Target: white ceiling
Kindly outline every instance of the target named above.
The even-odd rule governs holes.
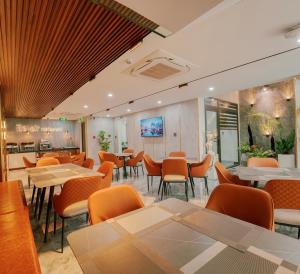
[[[300,46],[295,39],[287,40],[283,34],[286,29],[300,22],[300,0],[294,0],[285,1],[279,0],[249,0],[235,1],[227,0],[222,3],[219,8],[195,20],[191,24],[165,39],[153,34],[145,38],[141,46],[125,54],[97,75],[96,79],[83,86],[74,94],[48,114],[48,118],[56,118],[63,113],[73,114],[73,118],[98,112],[96,116],[105,116],[109,113],[113,117],[126,115],[128,107],[134,112],[159,106],[156,101],[162,100],[162,105],[169,104],[201,96],[209,96],[266,84],[282,80],[300,74],[300,48],[292,51],[227,71],[192,83],[182,89],[174,88],[164,92],[156,93],[162,90],[177,86],[182,83],[213,74],[284,51]],[[186,74],[166,80],[156,81],[135,77],[122,72],[130,66],[125,61],[129,59],[136,62],[157,49],[163,49],[198,66]],[[214,92],[207,91],[210,86],[216,87]],[[106,97],[109,92],[113,93],[113,98]],[[126,104],[130,100],[136,100],[133,104]],[[172,9],[170,13],[165,15],[172,17]],[[145,99],[137,100],[144,96],[149,96]],[[108,108],[114,108],[108,112],[104,110]],[[87,109],[82,108],[84,104],[88,105]]]

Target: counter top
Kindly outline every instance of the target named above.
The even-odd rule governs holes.
[[[8,154],[12,154],[29,153],[43,153],[57,151],[69,150],[73,150],[80,149],[79,147],[63,147],[59,148],[54,148],[47,150],[41,150],[37,149],[32,151],[27,151],[11,152],[6,153]]]

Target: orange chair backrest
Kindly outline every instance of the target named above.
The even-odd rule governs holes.
[[[101,178],[101,189],[103,188],[110,187],[112,182],[113,174],[114,163],[106,161],[102,163],[102,164],[97,171],[101,173],[105,174],[105,176]]]
[[[86,156],[85,152],[81,152],[81,153],[74,155],[70,158],[72,158],[72,163],[82,166],[85,159],[85,154]]]
[[[293,209],[300,210],[300,180],[271,180],[266,184],[264,189],[272,196],[274,203],[274,207],[277,209]]]
[[[47,157],[43,158],[45,157],[42,158],[37,161],[37,162],[36,166],[39,167],[46,166],[57,165],[61,163],[55,158],[49,157]]]
[[[27,168],[31,168],[36,166],[36,164],[31,162],[25,157],[23,157],[24,166]]]
[[[215,168],[217,173],[218,179],[220,184],[227,183],[235,184],[234,183],[234,176],[226,169],[224,165],[219,162],[216,162],[215,164]]]
[[[163,177],[167,175],[181,175],[185,176],[186,180],[188,177],[188,172],[187,163],[185,159],[164,159],[162,165],[162,175]]]
[[[84,177],[71,179],[66,182],[63,186],[61,193],[61,199],[60,208],[56,208],[57,212],[61,215],[63,214],[64,209],[65,209],[70,205],[80,201],[87,200],[90,196],[92,194],[100,189],[101,185],[101,177],[99,176],[90,176],[88,177]]]
[[[247,164],[248,167],[269,167],[278,168],[279,166],[279,164],[277,160],[273,158],[263,158],[253,157],[248,159]]]
[[[44,153],[42,157],[59,157],[60,156],[59,153],[53,152],[47,152],[49,153]]]
[[[199,163],[193,164],[190,165],[190,176],[193,177],[202,177],[206,176],[206,174],[211,164],[212,160],[212,156],[209,154],[207,154],[203,160],[203,161]]]
[[[71,163],[72,161],[71,156],[69,155],[61,155],[57,157],[54,157],[61,163],[59,164]]]
[[[111,153],[104,153],[103,155],[104,161],[108,161],[113,163],[117,165],[117,166],[121,166],[122,164],[122,160],[119,160],[117,156],[115,154]]]
[[[162,164],[155,163],[148,154],[144,154],[143,157],[145,166],[149,176],[161,176],[162,172]]]
[[[93,169],[94,165],[94,160],[90,158],[88,158],[83,162],[82,167],[90,169]]]
[[[175,152],[170,152],[169,155],[169,157],[186,157],[186,153],[182,151],[173,151]]]
[[[104,162],[105,160],[104,159],[104,155],[105,151],[102,151],[102,150],[98,152],[98,155],[100,164]]]
[[[123,153],[134,153],[134,149],[129,147],[128,148],[123,150]]]
[[[139,152],[134,158],[133,158],[129,160],[133,166],[134,165],[135,165],[143,160],[144,151]]]
[[[213,191],[207,203],[206,208],[210,209],[223,214],[257,225],[263,227],[267,229],[272,230],[274,222],[274,208],[273,201],[271,195],[266,192],[262,190],[231,184],[221,184],[216,187]]]
[[[89,197],[88,202],[89,213],[91,224],[96,224],[118,216],[137,209],[145,207],[141,199],[138,194],[134,189],[134,188],[128,185],[120,185],[100,190],[93,194]]]

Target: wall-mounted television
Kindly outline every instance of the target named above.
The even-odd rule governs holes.
[[[141,131],[141,136],[144,137],[159,137],[163,136],[163,119],[160,115],[160,117],[155,117],[147,119],[143,119],[140,121]]]

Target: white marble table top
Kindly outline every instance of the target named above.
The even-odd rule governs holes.
[[[280,168],[258,167],[237,167],[236,169],[236,173],[239,177],[240,179],[245,180],[257,181],[261,182],[265,182],[276,179],[280,180],[281,179],[285,180],[286,179],[300,179],[300,169],[292,168],[294,169]]]
[[[90,169],[86,168],[73,164],[67,163],[69,164],[64,164],[48,166],[43,167],[27,168],[26,170],[30,178],[34,185],[38,188],[48,187],[63,184],[70,179],[91,176],[99,176],[103,177],[105,174],[94,171]]]

